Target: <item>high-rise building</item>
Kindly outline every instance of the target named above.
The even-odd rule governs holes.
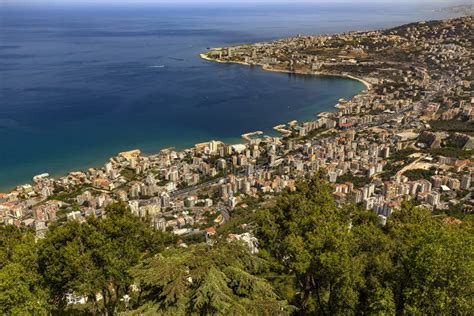
[[[427,202],[431,205],[435,207],[437,207],[440,203],[440,194],[438,192],[434,191],[433,191],[429,193],[427,197]]]
[[[329,172],[329,180],[331,183],[335,183],[337,180],[337,172],[336,172],[332,171],[334,172]]]
[[[461,189],[465,190],[469,190],[471,186],[471,175],[469,174],[465,174],[467,175],[463,175],[461,179]]]

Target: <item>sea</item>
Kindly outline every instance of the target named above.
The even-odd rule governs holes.
[[[268,72],[256,67],[214,63],[200,59],[199,54],[213,47],[272,40],[299,34],[324,34],[347,31],[380,29],[415,21],[444,18],[447,14],[434,12],[432,5],[358,4],[296,4],[135,4],[131,5],[65,4],[59,1],[48,4],[17,4],[13,1],[0,2],[0,190],[6,191],[20,184],[30,182],[33,176],[42,173],[58,176],[74,171],[102,165],[118,152],[137,148],[148,154],[157,153],[160,149],[171,147],[182,149],[203,141],[218,140],[233,143],[242,142],[240,135],[246,132],[260,130],[270,134],[273,126],[293,120],[311,120],[320,111],[332,111],[339,98],[349,99],[365,88],[360,82],[344,78],[307,76]]]

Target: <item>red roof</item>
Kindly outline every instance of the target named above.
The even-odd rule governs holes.
[[[210,235],[212,235],[216,234],[216,229],[213,227],[208,227],[210,228],[206,228],[206,233]]]

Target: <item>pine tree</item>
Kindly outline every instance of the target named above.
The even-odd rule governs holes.
[[[170,249],[134,268],[132,273],[140,284],[147,302],[151,302],[141,312],[153,311],[162,314],[170,313],[180,315],[194,314],[215,315],[270,315],[287,314],[291,309],[286,302],[279,299],[268,282],[258,275],[264,268],[265,262],[254,256],[241,243],[224,243],[212,247],[202,244],[194,245],[189,248],[181,249]]]

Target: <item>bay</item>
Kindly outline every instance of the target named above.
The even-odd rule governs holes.
[[[432,12],[432,7],[334,4],[318,5],[301,4],[289,5],[136,5],[124,6],[76,5],[24,6],[3,4],[0,11],[0,190],[7,190],[18,184],[29,182],[32,176],[45,172],[56,175],[103,164],[108,158],[120,151],[138,148],[147,153],[154,153],[165,147],[185,148],[199,142],[215,139],[230,142],[239,142],[241,133],[256,130],[271,131],[272,126],[294,120],[312,119],[317,112],[332,110],[339,98],[349,99],[365,88],[361,83],[345,78],[301,76],[267,72],[255,67],[217,64],[200,59],[198,54],[212,47],[269,40],[297,34],[316,34],[382,28],[438,16]]]

